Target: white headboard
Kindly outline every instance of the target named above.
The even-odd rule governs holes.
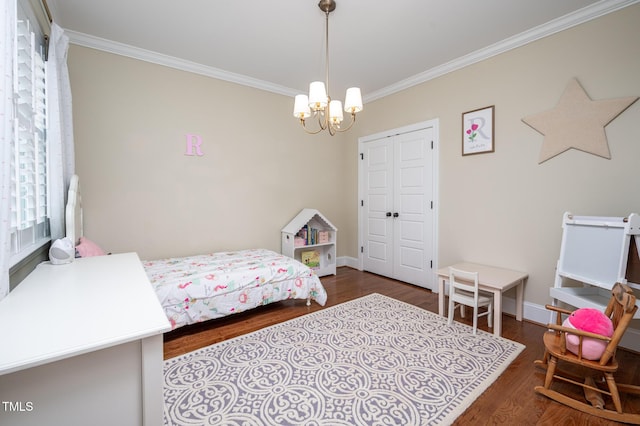
[[[68,191],[68,198],[65,210],[66,236],[70,238],[73,241],[74,245],[78,245],[80,239],[83,235],[83,224],[82,207],[79,180],[79,176],[74,174],[71,178]]]

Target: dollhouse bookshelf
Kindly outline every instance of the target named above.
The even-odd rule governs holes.
[[[337,228],[316,209],[304,208],[282,229],[282,242],[281,249],[283,254],[304,263],[310,260],[315,263],[309,264],[318,276],[336,275],[336,252]],[[317,264],[313,261],[317,260]]]

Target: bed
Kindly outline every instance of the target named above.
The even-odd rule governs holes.
[[[200,255],[152,260],[143,260],[142,264],[173,329],[246,311],[250,309],[288,299],[306,299],[308,305],[314,300],[321,305],[326,304],[327,294],[320,280],[313,270],[296,260],[267,249],[256,248],[244,250],[210,253]],[[98,246],[83,235],[83,221],[79,177],[75,174],[70,181],[65,215],[67,237],[76,245],[76,256],[81,257],[106,254]]]

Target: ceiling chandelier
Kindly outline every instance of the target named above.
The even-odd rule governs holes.
[[[344,111],[351,115],[351,121],[347,127],[341,128],[343,119],[342,102],[338,100],[333,100],[328,96],[329,82],[329,15],[336,7],[335,0],[320,0],[318,7],[325,12],[326,21],[325,42],[325,82],[317,81],[310,83],[309,95],[300,94],[295,96],[293,116],[300,120],[301,125],[307,133],[316,134],[324,130],[328,130],[332,137],[336,132],[343,132],[349,130],[355,122],[356,114],[363,109],[361,93],[360,88],[354,87],[347,89],[345,98]],[[313,116],[318,118],[319,129],[311,130],[306,127],[306,119]]]

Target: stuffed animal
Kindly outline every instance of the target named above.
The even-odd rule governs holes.
[[[613,325],[610,319],[604,313],[597,309],[593,308],[581,308],[574,311],[563,323],[564,327],[581,330],[609,337],[613,336]],[[607,345],[606,341],[590,338],[584,338],[582,346],[582,357],[591,360],[598,360],[602,355]],[[579,337],[575,335],[567,333],[566,338],[566,345],[568,350],[574,354],[578,354]]]

